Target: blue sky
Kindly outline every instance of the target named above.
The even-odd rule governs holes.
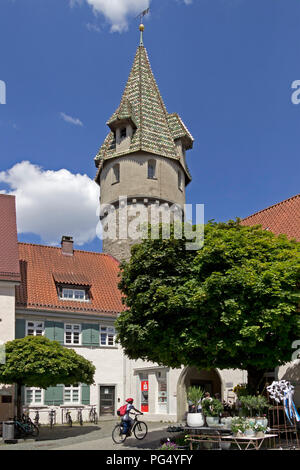
[[[195,138],[194,149],[186,154],[193,180],[187,189],[187,203],[205,203],[205,219],[227,220],[236,216],[243,217],[299,193],[300,105],[291,103],[292,81],[300,79],[300,0],[163,0],[114,0],[118,8],[114,10],[110,0],[0,0],[0,35],[1,47],[0,80],[5,81],[7,89],[6,104],[0,106],[0,190],[17,193],[18,222],[20,230],[19,239],[25,241],[55,243],[55,233],[75,232],[76,239],[84,249],[100,250],[100,241],[93,238],[97,189],[90,180],[95,176],[94,158],[108,131],[105,123],[118,106],[133,60],[139,39],[138,20],[134,19],[136,13],[150,4],[151,14],[145,21],[144,41],[158,85],[169,112],[178,112]]]

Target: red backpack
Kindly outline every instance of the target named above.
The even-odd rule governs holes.
[[[127,404],[126,404],[122,406],[117,410],[117,415],[120,416],[124,416],[126,414],[127,408]]]

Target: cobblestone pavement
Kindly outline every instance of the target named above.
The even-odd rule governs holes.
[[[16,444],[5,444],[0,440],[0,451],[5,450],[127,450],[156,449],[159,445],[160,439],[169,436],[166,430],[169,424],[165,423],[157,423],[148,422],[148,435],[144,440],[139,441],[133,437],[127,438],[124,444],[117,445],[112,440],[111,434],[117,420],[116,419],[109,421],[103,421],[96,425],[88,423],[82,426],[76,425],[72,427],[56,425],[52,430],[48,427],[41,427],[38,440],[28,439],[24,442],[20,442]]]

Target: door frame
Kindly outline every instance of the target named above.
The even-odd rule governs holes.
[[[100,416],[104,416],[106,415],[101,415],[101,387],[114,387],[115,391],[114,402],[114,414],[111,416],[116,416],[117,406],[118,401],[117,400],[117,384],[115,383],[100,383],[98,387],[98,394],[99,412],[99,418]]]

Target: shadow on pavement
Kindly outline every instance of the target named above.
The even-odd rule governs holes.
[[[147,435],[145,439],[141,440],[136,439],[134,436],[132,436],[126,439],[125,444],[124,442],[123,447],[130,448],[150,449],[154,450],[159,448],[160,444],[160,440],[165,437],[169,437],[168,433],[164,430],[160,430],[156,431],[150,431]]]
[[[101,430],[101,427],[96,425],[76,426],[68,427],[70,426],[61,426],[57,425],[52,428],[46,427],[41,427],[39,435],[36,441],[40,441],[59,440],[68,438],[81,436],[97,431]]]

